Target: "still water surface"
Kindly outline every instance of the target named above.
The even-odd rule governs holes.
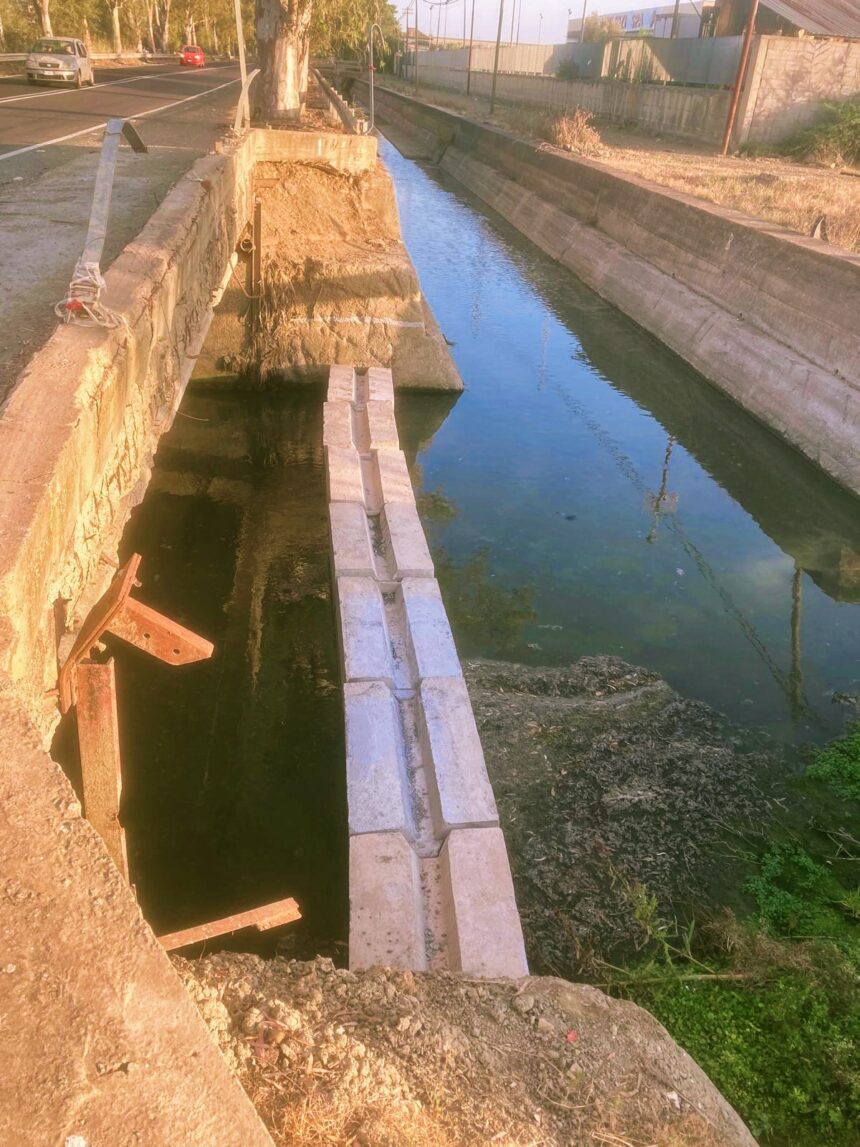
[[[394,178],[406,243],[468,389],[458,400],[408,394],[398,403],[398,423],[420,487],[422,512],[462,656],[502,657],[531,664],[561,665],[587,654],[613,654],[657,670],[684,695],[702,699],[744,725],[762,727],[785,739],[818,740],[841,729],[848,711],[832,694],[860,689],[860,519],[857,502],[719,393],[659,342],[608,305],[441,173],[407,160],[383,140],[384,157]]]

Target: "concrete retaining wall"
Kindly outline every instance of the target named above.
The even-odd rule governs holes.
[[[497,82],[497,99],[508,104],[534,106],[560,111],[579,106],[613,123],[638,125],[656,133],[669,134],[713,144],[720,143],[725,125],[730,97],[727,91],[655,84],[630,83],[617,80],[582,80],[566,81],[548,77],[527,75],[499,75]],[[429,85],[465,91],[467,73],[451,69],[426,66],[420,70],[421,81]],[[492,73],[472,72],[471,90],[473,94],[489,98],[492,87]]]
[[[417,970],[444,968],[487,977],[526,975],[527,963],[504,841],[464,678],[417,510],[405,459],[399,448],[390,371],[332,367],[324,419],[333,561],[343,662],[350,844],[350,964],[354,969],[379,964]]]
[[[564,156],[390,91],[377,92],[378,116],[401,136],[418,140],[428,155],[558,261],[666,343],[745,408],[794,445],[848,489],[860,494],[860,331],[855,317],[860,313],[860,257],[745,216],[615,172],[595,162]]]

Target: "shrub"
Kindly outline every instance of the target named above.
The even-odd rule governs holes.
[[[591,113],[579,106],[555,119],[552,124],[550,142],[564,150],[583,155],[600,155],[603,150],[602,142],[598,131],[593,125],[593,118]]]
[[[860,165],[860,100],[826,104],[821,120],[814,125],[802,131],[784,143],[781,148],[785,153],[800,159],[810,160],[830,166]]]

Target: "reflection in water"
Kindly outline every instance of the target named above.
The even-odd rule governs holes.
[[[174,930],[294,894],[305,917],[284,938],[318,951],[320,942],[346,937],[346,847],[344,755],[337,646],[330,592],[328,520],[321,446],[321,392],[278,396],[247,393],[205,395],[190,392],[171,432],[162,440],[149,490],[125,533],[123,558],[135,549],[143,554],[141,598],[216,642],[214,660],[186,670],[170,670],[118,643],[124,771],[124,813],[138,898],[156,930]]]
[[[658,670],[687,695],[700,697],[744,724],[765,726],[780,735],[819,738],[840,728],[843,717],[831,694],[860,689],[860,517],[856,501],[711,386],[663,346],[575,280],[437,171],[424,171],[383,144],[397,187],[405,238],[427,296],[449,340],[468,389],[437,433],[440,408],[425,396],[401,396],[397,417],[417,484],[450,509],[440,516],[424,496],[421,506],[462,655],[508,656],[532,664],[562,664],[585,654],[615,653]],[[503,642],[475,620],[481,592],[457,594],[457,570],[470,582],[503,591],[512,604]]]

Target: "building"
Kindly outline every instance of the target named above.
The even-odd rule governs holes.
[[[761,0],[756,20],[756,32],[761,34],[810,35],[846,38],[860,38],[860,4],[855,0]],[[738,35],[743,31],[749,16],[751,0],[720,0],[714,32],[717,36]]]
[[[648,34],[658,38],[667,38],[671,36],[675,12],[675,2],[659,6],[634,9],[618,13],[600,13],[594,9],[590,9],[588,15],[603,15],[619,24],[624,35]],[[710,13],[714,10],[715,0],[707,0],[703,3],[683,0],[678,7],[679,17],[678,36],[687,38],[700,36],[703,21],[707,24]],[[582,17],[568,20],[567,41],[580,41],[581,35]]]

